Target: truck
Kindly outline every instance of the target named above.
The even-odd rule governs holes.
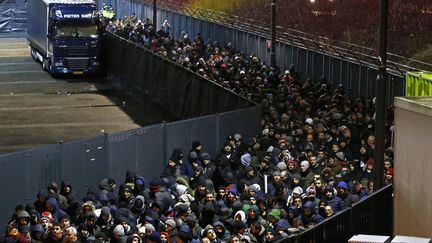
[[[27,2],[27,24],[28,22],[27,38],[30,48],[31,56],[42,64],[42,68],[54,75],[65,74],[79,75],[100,73],[101,69],[100,57],[101,51],[101,41],[99,27],[99,17],[94,0],[31,0]]]

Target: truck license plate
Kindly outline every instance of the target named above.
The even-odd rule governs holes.
[[[73,71],[73,74],[76,75],[82,75],[83,73],[83,71]]]

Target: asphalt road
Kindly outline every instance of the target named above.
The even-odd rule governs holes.
[[[42,70],[41,65],[31,58],[29,49],[25,39],[9,38],[0,38],[0,153],[4,153],[57,143],[61,141],[65,142],[93,136],[100,135],[104,132],[109,133],[126,130],[170,120],[159,108],[152,105],[139,104],[121,96],[114,88],[110,86],[105,78],[68,78],[56,79]]]

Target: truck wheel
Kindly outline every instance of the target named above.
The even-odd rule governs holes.
[[[34,59],[36,59],[35,51],[33,47],[31,47],[30,50],[31,57]]]
[[[50,65],[50,60],[46,58],[44,58],[42,63],[42,67],[44,71],[49,71]]]

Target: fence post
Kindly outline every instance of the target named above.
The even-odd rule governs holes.
[[[215,141],[216,145],[215,143],[215,148],[218,148],[220,143],[220,114],[218,113],[216,113],[214,117],[215,117],[215,127],[216,137]]]
[[[105,155],[106,167],[105,165],[106,174],[106,178],[108,178],[112,176],[111,170],[112,170],[111,166],[111,162],[109,150],[110,150],[109,145],[109,138],[107,133],[104,133],[104,141]]]
[[[63,178],[62,172],[63,170],[63,157],[62,159],[63,155],[62,153],[63,147],[63,141],[58,141],[58,148],[59,154],[58,159],[59,157],[57,172],[57,177],[59,178]]]
[[[168,134],[167,133],[166,121],[162,121],[161,128],[162,126],[162,154],[164,168],[167,164],[167,139]]]

